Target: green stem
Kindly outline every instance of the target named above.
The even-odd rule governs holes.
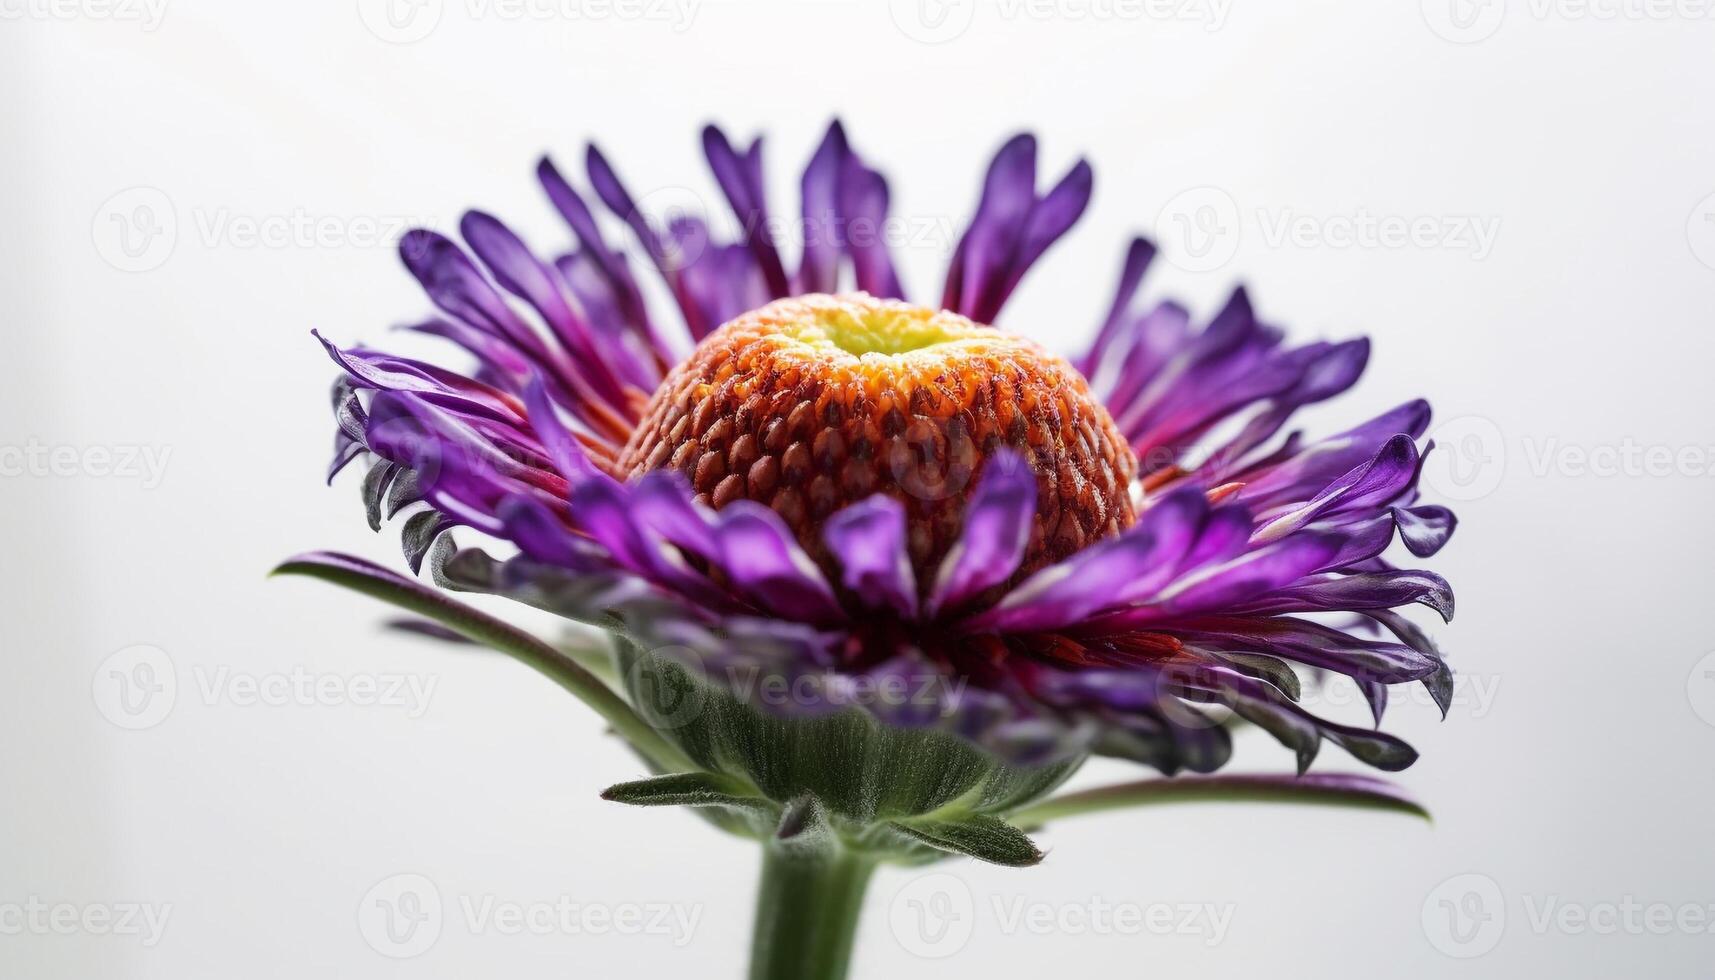
[[[490,647],[540,672],[600,714],[616,732],[663,772],[680,772],[698,769],[693,761],[646,722],[621,695],[570,655],[505,622],[404,577],[356,559],[338,555],[313,554],[292,559],[275,568],[271,574],[302,575],[334,583],[436,621],[476,643]]]
[[[1050,821],[1123,808],[1180,803],[1247,802],[1354,807],[1383,810],[1429,818],[1429,812],[1391,785],[1363,777],[1310,775],[1297,777],[1233,775],[1223,776],[1157,778],[1065,794],[1027,806],[1008,815],[1008,822],[1025,829],[1037,828]]]
[[[827,849],[799,849],[766,843],[754,925],[750,980],[844,980],[847,973],[865,892],[876,863],[839,846]]]

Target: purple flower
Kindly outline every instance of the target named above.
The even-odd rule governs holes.
[[[1047,762],[1095,752],[1132,758],[1167,772],[1216,770],[1231,754],[1222,708],[1270,732],[1307,768],[1326,739],[1382,770],[1409,766],[1415,750],[1377,729],[1325,721],[1299,705],[1298,666],[1349,676],[1365,694],[1379,726],[1392,684],[1423,683],[1445,712],[1452,676],[1431,640],[1398,610],[1419,603],[1450,619],[1454,599],[1443,578],[1383,558],[1396,534],[1410,556],[1433,556],[1453,533],[1453,514],[1417,500],[1428,405],[1416,400],[1339,434],[1315,439],[1285,428],[1296,409],[1345,392],[1366,366],[1367,340],[1289,346],[1238,290],[1206,325],[1172,302],[1142,307],[1136,297],[1155,248],[1138,238],[1125,256],[1118,291],[1090,349],[1068,362],[991,324],[1033,263],[1076,222],[1090,200],[1092,172],[1084,162],[1039,194],[1034,138],[1014,137],[995,156],[935,309],[907,305],[887,244],[888,186],[833,125],[803,173],[801,214],[783,221],[765,200],[761,140],[740,149],[711,126],[702,147],[742,232],[726,242],[699,216],[646,216],[599,150],[588,150],[586,184],[643,253],[618,249],[588,197],[544,159],[537,174],[574,241],[557,259],[540,258],[497,218],[473,211],[461,222],[462,245],[430,230],[409,233],[402,257],[439,312],[411,329],[450,340],[475,360],[470,375],[373,349],[325,346],[345,373],[334,393],[340,427],[333,472],[362,457],[371,524],[425,501],[404,529],[413,568],[427,557],[443,586],[509,596],[611,630],[744,692],[788,691],[763,706],[808,713],[859,703],[889,726],[944,728],[1016,762]],[[452,545],[446,531],[463,527],[509,545],[505,558]],[[694,351],[648,296],[656,290],[671,298]],[[788,228],[803,232],[795,268],[782,251]]]

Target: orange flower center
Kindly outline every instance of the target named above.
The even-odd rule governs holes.
[[[737,318],[711,333],[659,387],[619,459],[618,470],[627,477],[667,467],[686,473],[701,500],[717,509],[742,498],[763,503],[781,515],[816,562],[831,567],[819,529],[834,511],[880,491],[906,506],[909,553],[920,587],[927,583],[960,532],[966,502],[987,457],[1002,445],[1022,453],[1038,479],[1038,506],[1020,577],[1132,525],[1135,459],[1104,408],[1072,365],[1028,341],[957,315],[861,295],[809,295],[775,302]]]

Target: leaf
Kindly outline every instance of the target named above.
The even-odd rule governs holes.
[[[601,794],[603,799],[635,806],[717,806],[755,812],[767,812],[775,809],[774,803],[751,794],[738,779],[707,772],[688,772],[671,774],[614,785]]]
[[[1023,831],[995,817],[982,814],[970,814],[954,820],[893,821],[890,826],[914,840],[945,852],[961,854],[999,865],[1014,867],[1032,866],[1040,862],[1044,855]]]
[[[1430,813],[1391,782],[1360,774],[1311,774],[1299,776],[1271,775],[1241,775],[1161,778],[1116,785],[1054,797],[1014,812],[1009,819],[1023,827],[1038,827],[1051,820],[1115,809],[1175,803],[1251,802],[1350,807],[1415,815],[1429,821]]]
[[[638,716],[624,699],[566,654],[507,623],[367,560],[332,552],[312,552],[289,559],[273,570],[273,575],[299,575],[319,579],[368,595],[432,620],[476,642],[503,652],[549,677],[600,714],[623,737],[660,769],[678,771],[696,769],[687,757]]]

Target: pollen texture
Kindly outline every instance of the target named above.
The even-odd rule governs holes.
[[[1074,367],[1025,339],[952,314],[859,294],[805,296],[775,302],[729,322],[710,334],[658,388],[617,463],[627,477],[666,467],[685,473],[702,501],[718,509],[743,498],[766,504],[781,516],[817,563],[832,567],[820,530],[828,515],[879,491],[904,502],[908,517],[908,547],[920,589],[927,585],[960,532],[965,507],[986,459],[1000,446],[1012,446],[1027,459],[1038,481],[1038,508],[1019,578],[1133,524],[1130,486],[1137,466],[1129,447]]]

